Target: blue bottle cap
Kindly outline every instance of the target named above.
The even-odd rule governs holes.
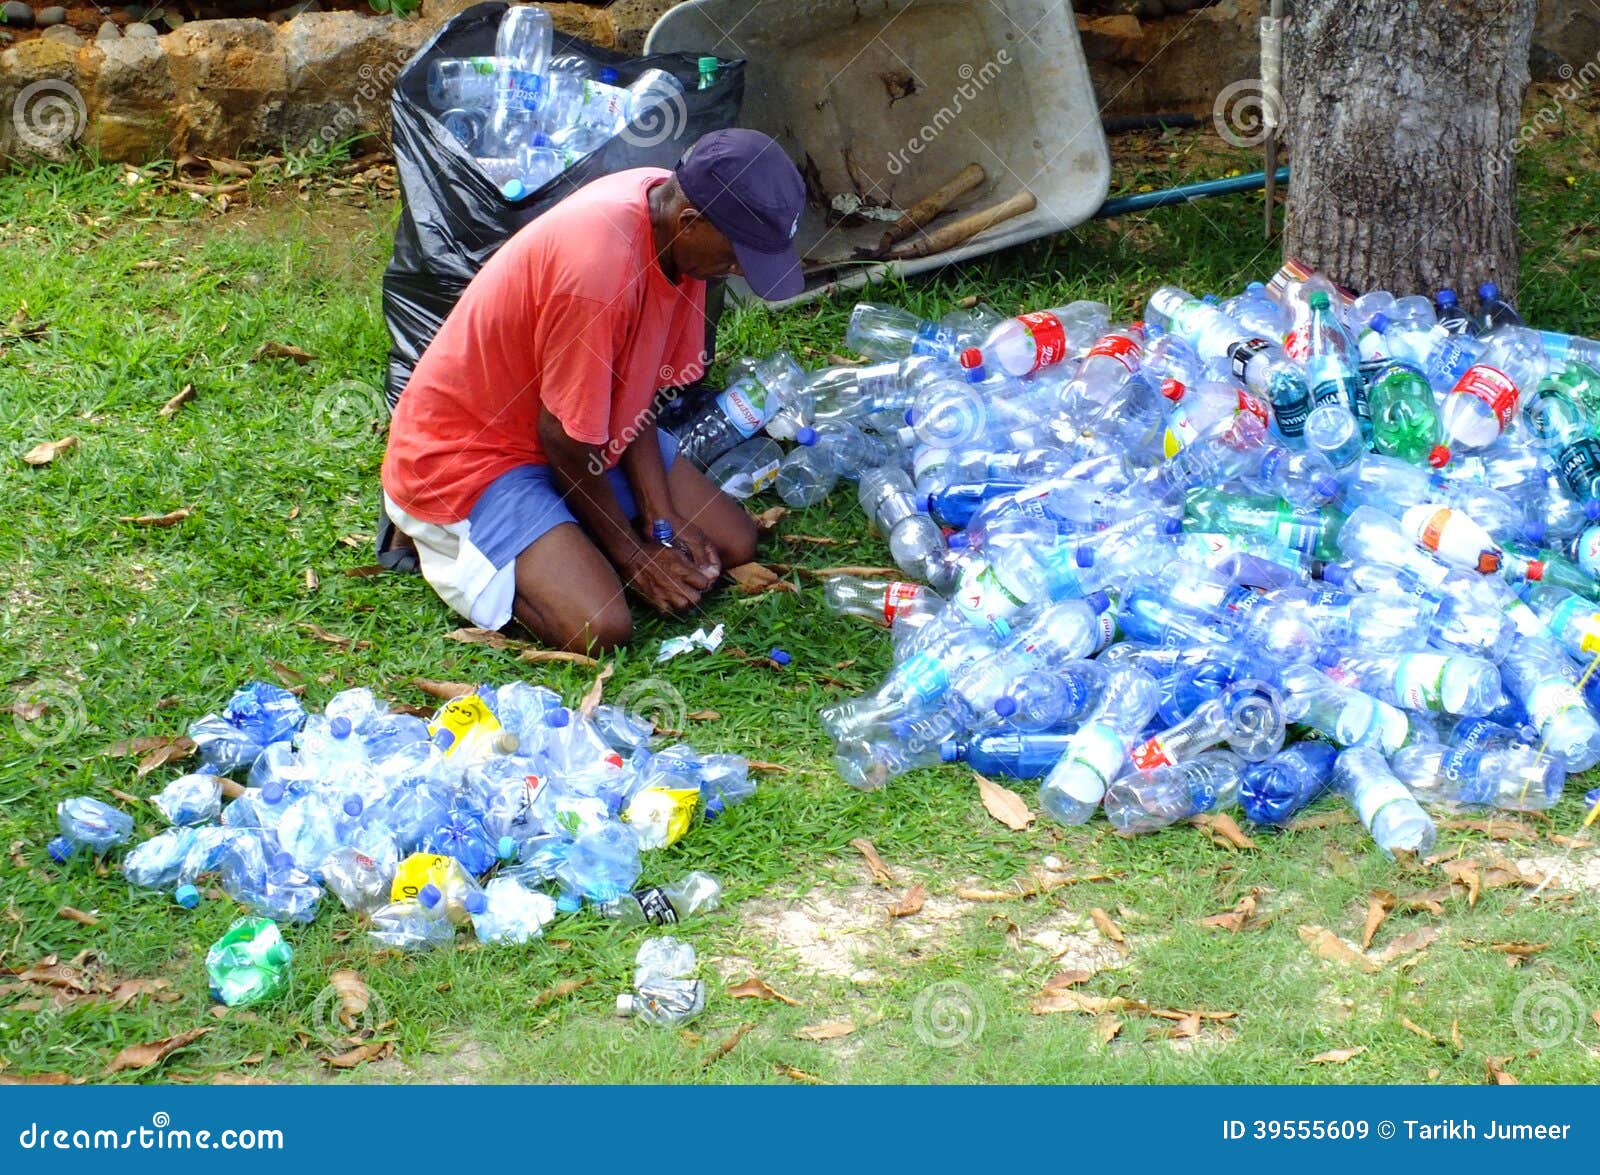
[[[504,183],[501,190],[504,198],[510,201],[520,201],[528,195],[528,189],[521,179],[512,178]]]
[[[1541,519],[1533,519],[1525,529],[1525,535],[1528,541],[1536,546],[1541,545],[1546,535],[1546,523]]]
[[[1449,288],[1439,289],[1436,295],[1436,302],[1447,305],[1453,305],[1457,303],[1457,297],[1455,291]]]
[[[1348,570],[1341,565],[1330,563],[1323,566],[1322,573],[1322,580],[1337,587],[1342,587],[1348,580]]]
[[[360,796],[349,796],[344,800],[342,808],[346,815],[353,819],[358,818],[364,810],[364,802]]]
[[[1003,696],[994,701],[993,708],[996,715],[1003,719],[1008,719],[1014,715],[1018,708],[1016,701],[1008,696]]]
[[[1147,323],[1145,327],[1145,340],[1147,344],[1155,341],[1163,337],[1167,332],[1163,327],[1155,323]]]
[[[600,69],[599,74],[599,81],[604,84],[611,85],[617,84],[618,74],[615,68],[607,66]]]
[[[806,446],[813,446],[817,441],[817,433],[815,429],[809,426],[802,426],[796,430],[795,436],[795,440],[798,444]]]
[[[1483,283],[1479,286],[1478,293],[1481,300],[1486,301],[1491,301],[1496,299],[1500,296],[1497,284],[1491,281]]]
[[[961,761],[963,749],[960,744],[950,741],[940,745],[940,760],[947,763]]]
[[[547,713],[545,717],[546,724],[553,728],[563,728],[570,724],[571,714],[567,708],[561,707]]]
[[[536,147],[547,147],[552,145],[553,141],[549,136],[542,132],[536,132],[529,140],[530,145]]]
[[[1330,668],[1339,662],[1341,655],[1340,650],[1334,645],[1325,645],[1318,650],[1316,658],[1317,665],[1322,668]]]
[[[74,844],[67,838],[63,836],[57,836],[49,841],[47,848],[52,859],[59,863],[65,863],[71,858],[75,850]]]
[[[952,551],[969,549],[971,545],[971,537],[966,531],[959,531],[951,534],[947,540],[947,546]]]
[[[201,896],[197,888],[191,884],[186,884],[178,886],[174,893],[174,899],[177,905],[186,909],[194,909],[200,904]]]
[[[907,426],[914,427],[915,421],[914,409],[908,408],[903,411],[903,423]]]
[[[1163,529],[1164,533],[1168,535],[1175,535],[1181,533],[1183,529],[1183,520],[1180,518],[1169,517],[1164,524]]]
[[[1340,491],[1340,484],[1336,477],[1329,474],[1322,474],[1313,479],[1313,489],[1316,494],[1325,501],[1331,500],[1337,496]]]
[[[1390,324],[1390,320],[1387,315],[1380,311],[1372,315],[1368,322],[1368,325],[1370,329],[1381,334],[1386,331]]]
[[[349,737],[353,730],[353,726],[349,718],[344,716],[337,716],[329,721],[329,734],[336,739],[344,739]]]
[[[430,910],[438,906],[444,896],[437,886],[430,882],[422,887],[417,896],[419,903]]]
[[[464,908],[471,915],[476,916],[481,914],[487,909],[488,903],[486,895],[480,891],[473,891],[467,895],[463,901]]]
[[[780,667],[786,666],[791,663],[792,657],[788,652],[779,647],[773,647],[769,654],[769,659],[776,665]]]
[[[1265,284],[1259,281],[1252,281],[1246,286],[1247,291],[1254,293],[1260,293],[1266,290]]]
[[[1109,609],[1111,601],[1109,595],[1103,591],[1095,591],[1084,598],[1084,601],[1097,616]]]
[[[1095,562],[1095,554],[1092,548],[1080,544],[1076,549],[1074,555],[1074,561],[1079,568],[1088,568],[1093,566]]]
[[[497,855],[501,861],[511,861],[516,857],[518,848],[516,840],[508,835],[504,835],[499,838],[497,846]]]
[[[675,531],[671,523],[665,519],[655,519],[651,525],[651,536],[653,540],[663,543],[670,543],[675,536]]]
[[[918,510],[924,513],[930,513],[934,496],[932,492],[928,492],[920,495],[917,495],[914,500]]]
[[[1587,519],[1591,521],[1600,521],[1600,499],[1590,499],[1584,502],[1584,512]]]
[[[285,795],[285,787],[280,781],[270,781],[261,788],[261,799],[267,804],[276,804],[282,801]]]

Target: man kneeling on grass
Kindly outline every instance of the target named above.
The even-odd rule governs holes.
[[[627,643],[633,627],[624,587],[665,613],[689,609],[728,567],[752,559],[757,530],[745,510],[686,461],[674,461],[676,443],[654,425],[653,401],[662,389],[692,382],[703,373],[705,281],[739,273],[765,299],[793,297],[804,285],[793,239],[804,199],[804,182],[771,138],[746,129],[704,135],[672,170],[641,168],[606,176],[581,188],[510,238],[474,279],[419,362],[394,412],[382,474],[386,514],[416,546],[422,574],[446,603],[478,626],[497,630],[514,618],[551,646],[580,652]],[[671,524],[676,547],[649,537],[659,520]]]

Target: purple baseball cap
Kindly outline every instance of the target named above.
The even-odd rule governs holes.
[[[674,172],[689,202],[732,242],[742,273],[753,290],[765,300],[792,298],[804,289],[804,279],[794,239],[805,203],[805,186],[798,170],[773,139],[759,131],[735,128],[712,132],[699,138],[681,157]]]

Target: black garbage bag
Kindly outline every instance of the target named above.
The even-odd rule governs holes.
[[[509,201],[430,111],[426,93],[428,67],[437,58],[493,55],[497,27],[509,4],[491,1],[467,9],[446,23],[415,55],[396,79],[391,99],[392,137],[403,202],[392,256],[383,278],[383,310],[392,337],[386,393],[392,411],[418,360],[475,274],[510,236],[579,187],[603,175],[639,166],[672,167],[687,147],[705,133],[735,125],[744,92],[744,61],[721,61],[714,86],[697,90],[697,57],[679,53],[630,58],[559,33],[555,36],[553,54],[581,54],[599,67],[612,66],[625,87],[651,67],[672,73],[686,87],[682,107],[672,102],[645,113],[620,135],[521,200]],[[707,338],[707,353],[714,353],[714,339]]]

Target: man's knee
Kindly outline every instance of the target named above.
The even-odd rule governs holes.
[[[759,533],[755,523],[744,511],[740,509],[735,521],[728,529],[729,533],[719,536],[718,553],[725,567],[733,567],[754,561]]]
[[[590,621],[584,637],[590,645],[589,649],[574,650],[594,653],[607,652],[626,645],[631,641],[633,626],[631,613],[625,604],[609,605]]]
[[[615,601],[604,606],[596,614],[586,615],[576,610],[556,615],[547,607],[540,608],[531,601],[519,597],[516,613],[518,619],[546,645],[566,651],[591,655],[610,651],[630,643],[632,635],[632,617],[625,602]]]

